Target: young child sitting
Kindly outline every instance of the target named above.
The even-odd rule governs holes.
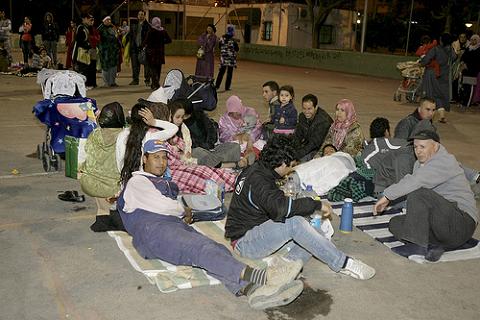
[[[281,86],[279,95],[280,105],[275,107],[273,116],[274,128],[273,132],[283,134],[291,134],[294,132],[297,122],[297,111],[293,103],[294,93],[293,87],[289,85]]]
[[[48,56],[47,51],[44,47],[41,47],[40,50],[40,62],[41,68],[52,68],[52,59]]]

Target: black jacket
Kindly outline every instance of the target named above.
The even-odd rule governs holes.
[[[142,45],[146,38],[146,36],[151,27],[149,23],[145,20],[142,25],[141,28],[142,28],[141,33],[141,41],[138,47],[135,41],[137,30],[139,26],[138,22],[137,24],[132,24],[129,32],[127,36],[128,42],[130,42],[130,49],[131,53],[132,51],[136,52],[140,51],[143,47]]]
[[[303,113],[300,113],[294,136],[296,140],[297,149],[296,150],[296,156],[299,161],[302,158],[306,155],[314,151],[318,151],[322,145],[333,121],[329,114],[321,108],[319,106],[313,119],[307,119]]]
[[[257,161],[251,166],[243,170],[237,178],[231,203],[228,212],[225,228],[225,237],[234,240],[241,238],[246,232],[258,225],[270,220],[277,222],[284,222],[287,218],[295,215],[308,216],[312,214],[315,210],[321,210],[321,202],[309,198],[293,199],[285,196],[282,190],[277,186],[276,181],[281,178],[274,170],[269,168],[261,161]]]
[[[194,111],[191,117],[183,121],[189,129],[192,141],[192,148],[200,147],[209,150],[213,149],[218,139],[218,129],[216,123],[211,119],[202,111]]]

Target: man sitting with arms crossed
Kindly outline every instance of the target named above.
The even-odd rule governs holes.
[[[438,261],[445,250],[458,248],[471,238],[478,222],[478,213],[475,200],[464,173],[455,157],[448,152],[440,143],[439,135],[432,130],[420,131],[414,135],[414,148],[417,159],[414,165],[413,173],[407,175],[397,183],[390,186],[384,190],[384,196],[380,198],[374,206],[374,215],[384,211],[389,202],[403,196],[407,195],[407,214],[394,217],[390,220],[389,230],[397,239],[406,240],[418,245],[424,249],[426,260],[433,262]]]
[[[263,128],[263,132],[264,140],[268,140],[268,139],[273,133],[274,125],[272,121],[274,112],[276,106],[280,106],[280,103],[278,95],[279,93],[279,86],[277,82],[273,81],[268,81],[263,84],[262,89],[262,95],[264,99],[268,106],[269,110],[268,118],[262,124]]]
[[[121,193],[117,204],[125,229],[133,238],[133,244],[141,256],[147,259],[160,259],[175,265],[193,266],[203,268],[212,276],[220,280],[234,295],[246,294],[251,308],[261,309],[288,304],[296,298],[303,290],[303,283],[299,280],[295,280],[302,267],[302,262],[296,261],[278,265],[264,269],[255,269],[234,259],[229,250],[224,246],[199,233],[189,225],[192,220],[191,209],[183,206],[176,199],[179,190],[176,184],[163,178],[167,165],[167,157],[168,147],[160,140],[149,140],[144,144],[143,152],[144,171],[134,172]]]
[[[326,111],[319,106],[318,105],[318,100],[316,96],[312,94],[307,94],[302,99],[302,111],[299,115],[297,125],[294,134],[296,141],[296,158],[302,162],[311,160],[323,144],[326,136],[333,121]]]
[[[260,159],[251,166],[243,170],[237,178],[234,193],[228,213],[225,230],[225,236],[231,239],[233,248],[242,256],[257,259],[270,255],[286,245],[291,248],[285,260],[301,260],[305,263],[313,256],[327,264],[333,271],[343,273],[358,279],[366,280],[372,278],[375,274],[375,270],[362,262],[349,257],[336,248],[334,244],[312,226],[305,217],[309,217],[316,210],[320,210],[324,218],[331,215],[332,209],[328,201],[317,201],[310,198],[293,199],[284,195],[283,191],[278,188],[276,181],[291,172],[295,156],[295,151],[291,138],[283,135],[276,135],[267,144],[261,152]]]

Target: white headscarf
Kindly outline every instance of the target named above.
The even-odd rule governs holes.
[[[468,47],[469,50],[472,51],[478,49],[480,46],[480,36],[476,34],[473,34],[470,39],[470,43]],[[473,46],[472,39],[476,39],[476,44],[474,45]]]

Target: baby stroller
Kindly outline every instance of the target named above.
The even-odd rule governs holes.
[[[405,95],[406,100],[411,103],[419,102],[418,101],[420,94],[419,90],[420,90],[424,69],[415,61],[408,61],[404,62],[399,62],[396,67],[401,72],[403,79],[393,96],[394,101],[402,101],[402,95]]]
[[[36,103],[32,111],[37,118],[47,126],[45,137],[45,141],[37,146],[37,155],[38,159],[42,160],[43,167],[46,172],[53,171],[57,171],[61,169],[61,159],[65,152],[65,136],[72,136],[78,138],[86,138],[96,126],[95,113],[97,110],[95,99],[86,98],[85,80],[84,76],[72,71],[55,71],[44,69],[37,74],[37,81],[41,86],[44,97],[44,99]]]
[[[169,101],[173,101],[177,99],[187,99],[193,104],[194,110],[200,110],[213,111],[217,105],[217,94],[213,79],[191,75],[186,78],[181,70],[177,69],[172,69],[167,74],[163,86],[167,94]]]

